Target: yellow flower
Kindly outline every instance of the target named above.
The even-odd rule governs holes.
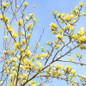
[[[61,14],[58,13],[57,15],[60,19]]]
[[[76,21],[77,20],[73,20],[73,25]]]
[[[26,42],[26,40],[24,39],[22,39],[22,44],[25,44]]]
[[[27,38],[30,39],[31,35],[32,34],[27,34]]]
[[[31,86],[38,86],[36,84],[32,84]]]
[[[31,67],[34,68],[36,66],[33,64],[31,64]]]
[[[9,27],[9,31],[12,32],[15,30],[11,28],[10,29]]]
[[[17,21],[17,25],[20,26],[24,25],[23,19],[20,19],[20,21]]]
[[[7,29],[11,28],[11,25],[7,25],[6,28]]]
[[[36,22],[38,20],[35,18],[33,18],[33,21]]]
[[[26,18],[26,21],[30,20],[29,19],[27,15],[25,18]]]
[[[16,38],[18,37],[18,34],[13,32],[12,35],[15,39]]]
[[[24,31],[21,31],[20,34],[24,36]]]
[[[32,19],[34,16],[34,14],[29,14],[30,18]]]
[[[65,17],[65,13],[62,13],[61,16]]]
[[[56,49],[60,47],[60,44],[57,44],[56,47]]]
[[[33,85],[31,84],[35,84],[35,81],[30,81],[27,83],[31,86]]]
[[[9,19],[6,17],[4,18],[5,22],[8,22]]]
[[[16,9],[18,9],[20,7],[17,5]]]
[[[77,37],[78,36],[74,34],[73,33],[72,38],[76,39]]]
[[[28,32],[31,28],[32,30],[33,24],[34,23],[29,23],[27,26],[27,27]]]
[[[48,41],[44,43],[48,44],[46,45],[49,45],[49,42]]]
[[[16,62],[18,59],[16,57],[12,57],[11,60],[12,62]]]
[[[79,6],[77,5],[75,8],[79,10]]]
[[[57,13],[54,9],[52,13],[54,15],[54,17]]]
[[[28,77],[28,73],[25,73],[23,74],[24,78]]]
[[[84,11],[83,16],[86,16],[86,12],[85,13]]]
[[[23,4],[26,8],[28,4],[29,3],[25,1]]]
[[[81,27],[79,32],[78,30],[78,35],[80,35],[80,36],[84,34],[85,29],[86,28],[82,27]]]
[[[68,21],[70,19],[69,14],[66,14],[66,17],[64,19]]]
[[[80,53],[76,54],[78,53],[75,54],[79,59]]]
[[[9,4],[4,1],[2,5],[5,9],[8,5]]]
[[[73,19],[74,18],[74,14],[71,14],[70,17],[70,19]]]
[[[1,21],[2,19],[3,21],[4,16],[2,13],[0,16]]]
[[[53,30],[58,28],[57,24],[55,23],[56,24],[51,23],[50,25],[50,29]]]
[[[33,54],[30,52],[32,51],[28,50],[24,52],[27,52],[25,54],[29,57]]]
[[[64,35],[58,34],[56,35],[55,36],[55,37],[61,39],[63,36]]]
[[[58,70],[59,66],[57,63],[55,66]]]
[[[84,26],[83,28],[82,26],[80,29],[81,32],[84,32],[85,30]]]
[[[9,38],[7,37],[9,36],[4,36],[5,39]]]
[[[81,42],[86,42],[86,36],[82,36],[84,37],[79,37],[78,41]]]
[[[71,67],[68,65],[65,67],[68,69]]]
[[[33,5],[33,8],[37,7],[35,6],[37,5]]]
[[[74,62],[73,58],[68,58],[68,60]]]
[[[20,44],[19,42],[15,42],[14,45],[15,43],[14,48],[16,48],[17,49]]]
[[[80,2],[79,4],[82,8],[83,6],[83,2]]]
[[[38,46],[41,44],[37,43]]]

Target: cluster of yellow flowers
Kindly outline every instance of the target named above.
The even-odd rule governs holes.
[[[55,24],[53,23],[50,24],[51,33],[55,34],[57,30],[58,27],[56,23]]]
[[[65,68],[61,65],[56,64],[55,67],[51,67],[53,66],[51,64],[49,68],[45,70],[46,76],[50,76],[58,78],[62,78],[63,76],[61,71],[63,71],[65,75],[70,76],[68,75],[72,75],[70,78],[71,85],[72,84],[74,84],[73,77],[76,77],[76,72],[77,71],[73,70],[72,69],[69,65],[65,66],[67,67]],[[41,74],[41,76],[42,76],[42,75]]]
[[[86,43],[86,33],[84,27],[82,27],[81,26],[80,31],[78,31],[75,35],[76,28],[75,30],[75,26],[74,28],[76,22],[78,21],[81,16],[85,16],[86,15],[85,11],[83,14],[80,13],[83,6],[83,2],[80,2],[82,3],[78,3],[80,4],[76,6],[74,10],[72,10],[70,16],[69,14],[61,13],[63,14],[58,13],[54,10],[52,13],[57,22],[57,24],[55,24],[51,23],[50,26],[51,31],[59,41],[64,40],[62,41],[63,43],[65,39],[63,39],[66,35],[70,41],[73,39],[77,41],[77,43],[81,44],[82,43]],[[80,48],[86,49],[86,47],[84,46],[80,46]],[[57,43],[56,47],[57,45],[57,49],[60,45]],[[49,42],[46,42],[47,45],[49,45]],[[60,28],[61,29],[58,28],[59,26]],[[57,25],[58,23],[58,27]]]

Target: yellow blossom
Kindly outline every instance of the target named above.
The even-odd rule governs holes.
[[[35,18],[33,18],[33,21],[36,22],[38,20]]]
[[[23,4],[25,7],[28,5],[28,2],[25,1]]]
[[[26,21],[30,20],[29,19],[28,16],[25,17]]]
[[[30,39],[31,38],[31,34],[27,34],[27,38]]]
[[[68,65],[65,67],[68,69],[71,67]]]
[[[55,66],[58,70],[59,66],[57,63]]]
[[[17,49],[20,44],[19,42],[15,42],[14,45],[15,43],[14,48],[16,48]]]
[[[7,25],[6,28],[7,29],[11,28],[11,25]]]
[[[46,45],[49,45],[49,42],[48,41],[44,43],[48,44]]]
[[[74,34],[73,33],[72,38],[76,39],[77,37],[78,36]]]
[[[29,14],[30,18],[32,19],[34,16],[34,14]]]
[[[83,6],[83,2],[80,2],[79,4],[82,8]]]
[[[61,39],[63,36],[64,35],[58,34],[56,35],[55,36],[55,37]]]
[[[37,7],[35,6],[37,5],[33,5],[33,8]]]
[[[18,37],[18,34],[13,32],[12,35],[15,39],[16,38]]]
[[[25,44],[26,43],[26,39],[22,39],[22,44]]]
[[[4,1],[2,5],[5,9],[8,5],[9,4]]]
[[[13,29],[8,27],[10,32],[13,32],[15,30]]]
[[[65,13],[62,13],[61,16],[65,17]]]
[[[25,73],[23,74],[24,78],[28,77],[28,73]]]
[[[59,19],[61,15],[61,14],[59,12],[57,15]]]
[[[7,35],[3,37],[6,39],[9,37]]]
[[[5,16],[4,21],[7,23],[9,19],[6,17]]]
[[[54,15],[54,17],[57,13],[54,9],[52,13]]]
[[[83,16],[86,16],[86,12],[85,13],[84,11]]]
[[[79,10],[79,6],[77,5],[75,8]]]
[[[33,24],[34,23],[29,23],[27,26],[27,27],[28,32],[31,28],[32,30]]]
[[[79,59],[80,53],[76,54],[78,53],[75,54]]]
[[[1,21],[2,19],[3,21],[4,16],[2,13],[0,16]]]
[[[70,19],[69,14],[65,14],[67,15],[63,18],[68,21]]]
[[[19,26],[23,26],[24,24],[23,19],[20,19],[20,21],[17,21],[17,25]]]
[[[85,30],[84,26],[83,28],[82,26],[80,29],[81,32],[84,32]]]
[[[35,81],[30,81],[27,83],[31,86],[33,85],[31,84],[35,84]]]
[[[74,14],[71,14],[70,17],[70,19],[73,19],[74,18]]]
[[[56,24],[51,23],[50,25],[50,29],[53,30],[58,28],[57,24],[55,23]]]
[[[24,36],[24,31],[21,31],[20,34]]]
[[[56,44],[56,49],[59,48],[60,44]]]
[[[13,62],[17,62],[15,61],[19,60],[15,57],[11,57],[11,61]]]

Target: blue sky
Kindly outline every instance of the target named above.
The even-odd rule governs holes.
[[[37,40],[42,32],[44,26],[45,28],[45,32],[42,38],[41,46],[43,46],[45,42],[46,41],[50,41],[54,40],[54,36],[50,33],[50,29],[49,29],[51,21],[52,22],[56,23],[55,19],[53,17],[51,12],[54,10],[55,10],[59,13],[64,13],[62,12],[68,13],[72,12],[70,11],[74,9],[76,5],[78,5],[81,1],[85,3],[83,4],[86,5],[86,0],[25,0],[29,3],[28,5],[28,9],[27,7],[26,11],[32,12],[32,7],[30,6],[36,5],[36,7],[34,11],[33,11],[35,16],[38,20],[37,21],[37,25],[36,32],[33,32],[37,35],[36,39],[37,37]],[[53,82],[52,82],[47,85],[52,86],[69,86],[71,85],[67,85],[66,82],[58,80],[55,80],[54,78]],[[83,26],[86,27],[86,23],[85,25],[86,22],[84,18],[83,18],[81,19],[80,20],[78,24],[77,22],[78,27],[76,28],[79,28]],[[35,35],[34,35],[32,40],[34,40],[30,42],[32,43],[35,42],[36,38],[35,40]],[[78,72],[80,68],[78,66],[77,68]],[[2,33],[0,30],[0,35],[1,37],[1,33]],[[82,69],[80,70],[84,71],[86,70]],[[33,45],[30,47],[33,48]],[[2,49],[1,47],[0,51]],[[1,44],[2,46],[2,41]]]

